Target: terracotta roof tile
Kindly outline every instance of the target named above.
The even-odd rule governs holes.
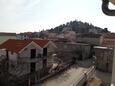
[[[25,47],[30,43],[33,41],[34,42],[39,45],[39,46],[43,48],[49,41],[50,40],[20,40],[10,39],[8,40],[2,44],[0,46],[1,49],[4,48],[6,49],[17,53]]]
[[[50,40],[34,40],[35,43],[39,45],[39,46],[43,48],[49,41]]]

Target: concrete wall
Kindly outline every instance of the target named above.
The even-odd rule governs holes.
[[[96,38],[84,38],[78,37],[77,40],[77,42],[82,42],[90,44],[99,45],[102,43],[102,37]]]
[[[10,59],[8,60],[17,61],[17,54],[14,52],[8,51],[9,58]],[[2,55],[6,57],[6,50],[4,50],[0,49],[0,56],[2,56]]]
[[[83,59],[87,59],[89,57],[90,53],[90,46],[86,45],[88,46],[82,46],[82,57]]]
[[[14,52],[9,51],[8,53],[9,55],[9,60],[13,61],[17,61],[17,54]]]
[[[96,48],[94,49],[96,58],[97,58],[96,63],[96,67],[101,70],[107,72],[112,72],[112,68],[113,58],[113,49],[106,49]]]
[[[20,58],[30,58],[31,54],[30,56],[31,52],[31,49],[36,49],[36,56],[37,58],[38,54],[42,54],[42,48],[35,47],[37,46],[32,44],[27,47],[19,54]]]
[[[115,86],[115,49],[114,47],[114,52],[113,61],[112,74],[112,78],[111,83],[112,85],[110,86],[114,85],[112,86]]]
[[[6,56],[6,51],[1,49],[0,50],[0,56]]]
[[[57,47],[56,51],[59,57],[62,57],[64,60],[64,57],[70,59],[72,59],[72,57],[76,57],[77,59],[81,58],[83,60],[88,59],[88,58],[90,55],[90,45],[79,43],[71,44],[73,43],[57,43],[57,45],[56,43]],[[81,57],[80,55],[81,53]]]
[[[48,43],[47,48],[48,53],[54,53],[56,49],[56,47],[52,46],[54,45],[49,44]]]

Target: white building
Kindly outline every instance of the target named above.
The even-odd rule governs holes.
[[[16,38],[22,40],[30,39],[30,37],[32,33],[30,32],[26,32],[28,33],[21,33],[16,35]]]
[[[1,54],[0,52],[1,56],[7,56],[5,55],[8,54],[9,62],[9,69],[10,73],[18,75],[21,75],[29,73],[32,71],[38,71],[41,67],[42,69],[42,61],[40,61],[41,57],[41,56],[43,53],[43,48],[47,48],[48,53],[49,53],[53,52],[56,47],[56,45],[52,42],[48,40],[17,40],[9,39],[9,40],[0,45],[0,48],[2,52]],[[6,49],[8,52],[8,53],[5,52]]]

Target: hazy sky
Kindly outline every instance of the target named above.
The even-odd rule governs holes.
[[[107,16],[102,13],[101,6],[102,0],[0,0],[0,32],[15,32],[20,33],[18,32],[33,31],[39,31],[43,29],[47,29],[52,28],[59,25],[76,19],[76,20],[86,22],[92,23],[93,25],[98,26],[104,28],[106,27],[111,31],[115,32],[115,17],[113,17]]]

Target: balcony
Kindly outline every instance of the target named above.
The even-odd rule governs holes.
[[[18,62],[23,63],[31,63],[33,62],[37,63],[41,61],[41,58],[37,58],[36,56],[36,58],[24,57],[20,57],[18,60]]]

